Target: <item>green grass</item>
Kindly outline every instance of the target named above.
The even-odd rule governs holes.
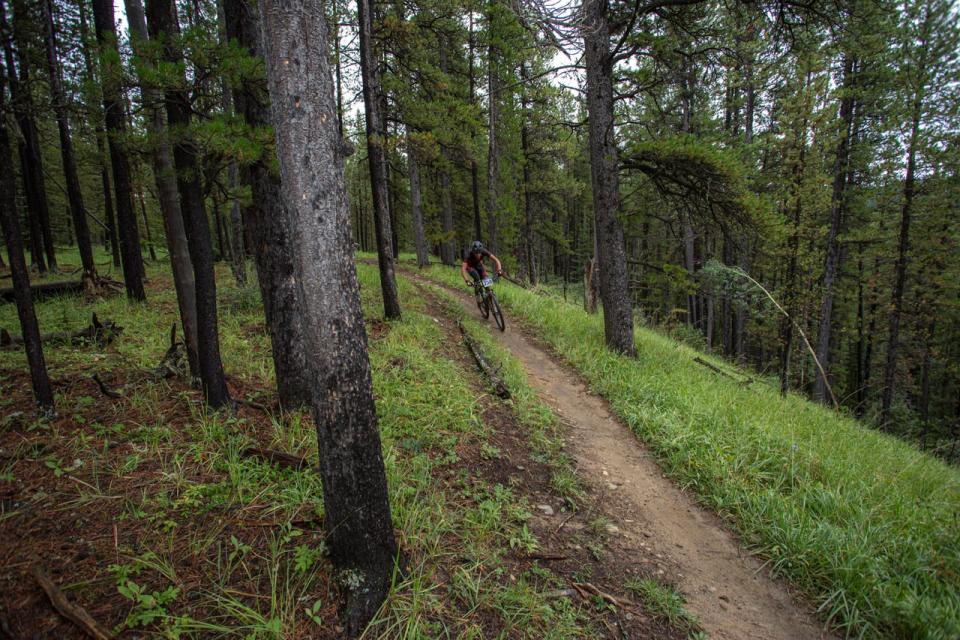
[[[170,325],[177,319],[176,302],[165,263],[147,265],[152,286],[146,306],[127,302],[122,295],[92,301],[70,296],[37,304],[42,332],[85,327],[92,312],[125,326],[124,334],[108,347],[50,347],[45,350],[50,374],[60,383],[56,409],[73,420],[31,425],[38,440],[53,445],[18,448],[17,461],[0,467],[0,479],[12,481],[23,464],[43,464],[51,484],[45,497],[38,494],[35,512],[106,503],[121,531],[139,530],[136,548],[120,543],[118,558],[111,557],[83,582],[120,593],[128,602],[126,617],[118,625],[152,637],[308,638],[335,625],[329,564],[323,555],[323,531],[307,524],[324,514],[320,481],[314,470],[292,471],[240,454],[253,443],[316,459],[316,438],[309,417],[300,413],[254,419],[205,412],[197,389],[187,390],[149,375],[167,347]],[[369,350],[395,528],[409,561],[409,573],[399,578],[383,610],[367,631],[366,638],[587,638],[597,636],[589,617],[568,601],[543,595],[557,586],[543,571],[518,571],[505,561],[510,552],[537,549],[538,542],[528,529],[529,507],[514,488],[486,482],[458,464],[457,447],[464,442],[476,442],[490,459],[498,454],[481,419],[477,392],[441,350],[445,336],[423,309],[423,302],[409,281],[398,281],[404,304],[404,320],[384,325],[376,268],[360,264],[358,272],[370,340]],[[231,382],[262,403],[273,395],[272,362],[253,272],[247,288],[234,287],[227,267],[220,265],[218,293],[223,364]],[[515,391],[514,406],[537,452],[563,469],[556,419],[526,385],[518,362],[505,359],[504,374]],[[88,376],[94,371],[113,372],[127,399],[104,404]],[[0,368],[25,371],[23,352],[0,351]],[[0,327],[17,328],[14,305],[0,305]],[[0,399],[0,412],[9,413],[11,398]],[[475,325],[472,330],[492,348],[488,337]],[[83,599],[83,585],[72,592]],[[85,483],[68,482],[65,473]]]
[[[782,398],[776,390],[759,383],[745,388],[692,362],[694,356],[708,357],[659,333],[637,327],[638,358],[628,359],[604,349],[602,319],[557,299],[501,283],[497,292],[511,322],[520,319],[582,374],[593,390],[608,399],[617,415],[650,445],[669,474],[732,524],[746,544],[767,559],[770,572],[787,577],[813,600],[822,617],[850,637],[925,638],[957,638],[960,633],[960,471],[897,440],[793,395]],[[439,282],[458,286],[456,272],[436,265],[425,273]]]
[[[630,581],[625,585],[627,590],[637,596],[644,604],[645,609],[652,614],[655,619],[666,621],[672,626],[690,631],[696,630],[698,623],[695,617],[685,607],[685,599],[671,586],[662,584],[651,578],[642,578]]]

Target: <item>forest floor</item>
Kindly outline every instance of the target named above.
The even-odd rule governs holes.
[[[323,550],[323,512],[312,423],[306,412],[276,412],[269,348],[256,284],[236,288],[225,266],[218,275],[223,359],[232,395],[242,402],[234,413],[206,413],[199,392],[182,377],[163,377],[154,371],[168,344],[177,306],[165,265],[151,264],[146,305],[129,304],[122,296],[92,299],[66,296],[37,304],[42,332],[82,329],[93,312],[125,328],[112,345],[48,345],[45,352],[56,395],[58,418],[36,421],[22,351],[0,350],[0,638],[82,638],[85,634],[55,611],[33,575],[35,567],[47,572],[67,598],[120,637],[337,638],[337,588]],[[678,568],[650,543],[624,536],[624,513],[603,488],[579,477],[564,422],[540,397],[522,364],[444,293],[400,279],[404,320],[384,323],[375,267],[358,266],[395,528],[410,565],[365,638],[703,638],[702,627],[676,590]],[[456,319],[499,367],[513,397],[505,401],[493,395],[462,344]],[[253,448],[304,457],[307,467],[289,469],[250,453]],[[0,327],[16,328],[14,305],[0,306]],[[106,396],[91,378],[95,372],[116,397]]]
[[[537,394],[563,419],[568,451],[575,457],[577,473],[592,486],[609,519],[608,528],[617,540],[617,553],[624,564],[641,566],[644,574],[668,578],[688,600],[689,608],[712,639],[798,640],[827,637],[805,604],[794,601],[784,583],[768,577],[761,562],[742,550],[738,540],[714,517],[670,481],[637,438],[611,411],[605,400],[591,393],[577,374],[550,355],[548,349],[519,328],[512,317],[505,331],[500,332],[492,321],[488,321],[489,332],[520,361]],[[479,315],[472,295],[456,290],[455,294],[466,314]],[[430,287],[429,280],[405,269],[402,274]]]

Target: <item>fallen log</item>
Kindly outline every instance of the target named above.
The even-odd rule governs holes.
[[[697,363],[702,365],[714,372],[724,377],[726,377],[734,381],[743,386],[748,386],[753,382],[753,378],[747,378],[742,380],[733,375],[706,361],[699,357],[695,357],[693,360]]]
[[[106,385],[101,379],[97,373],[94,373],[91,377],[97,384],[102,394],[109,398],[118,399],[123,397],[123,395],[116,391],[109,389]]]
[[[462,324],[458,320],[458,327],[460,330],[465,344],[472,355],[482,373],[488,378],[497,396],[503,399],[509,399],[511,396],[509,389],[493,368],[486,360],[479,345],[468,333],[464,328]]]
[[[269,449],[263,449],[255,447],[247,447],[240,452],[243,457],[253,457],[273,462],[283,467],[299,470],[310,467],[309,463],[304,457]]]
[[[71,603],[43,570],[38,565],[33,567],[33,575],[50,600],[55,609],[64,617],[72,622],[90,637],[96,640],[111,640],[114,636],[101,626],[88,612],[78,605]]]
[[[85,290],[85,283],[82,281],[62,281],[58,282],[44,283],[31,285],[32,298],[34,302],[59,295],[67,295],[82,294]],[[15,301],[13,287],[0,289],[0,297],[5,302],[11,303]]]
[[[41,335],[41,341],[45,343],[60,343],[77,345],[94,344],[102,348],[112,343],[114,339],[122,333],[123,328],[111,321],[100,322],[95,312],[91,319],[91,324],[81,330],[49,333]],[[0,347],[18,348],[24,344],[21,336],[11,333],[5,329],[0,329]]]

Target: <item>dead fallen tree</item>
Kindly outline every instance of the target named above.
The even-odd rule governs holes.
[[[260,459],[275,463],[282,467],[289,468],[296,470],[300,470],[310,467],[309,463],[304,457],[279,451],[254,447],[247,447],[240,452],[243,457],[251,457]]]
[[[727,372],[707,361],[699,357],[695,357],[693,361],[705,367],[722,376],[732,380],[743,386],[748,386],[754,382],[752,378],[741,379]]]
[[[34,284],[30,286],[33,301],[37,301],[60,295],[78,295],[84,293],[86,284],[82,281],[76,281],[64,281],[38,284]],[[5,302],[11,303],[15,301],[13,287],[0,289],[0,297]]]
[[[493,367],[489,364],[483,354],[479,344],[472,338],[464,328],[462,323],[458,322],[458,327],[460,330],[465,344],[472,355],[482,373],[485,375],[490,382],[497,396],[503,399],[509,399],[511,396],[509,389]]]
[[[81,330],[71,332],[67,331],[50,333],[41,335],[41,341],[45,343],[56,343],[76,345],[88,345],[92,344],[102,348],[112,343],[114,339],[122,333],[123,328],[111,321],[100,322],[95,312],[92,316],[90,325]],[[11,333],[5,329],[0,329],[0,347],[7,348],[19,348],[23,346],[23,340],[21,336]]]

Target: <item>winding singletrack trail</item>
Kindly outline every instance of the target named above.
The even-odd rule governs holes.
[[[771,578],[759,560],[740,549],[739,543],[716,516],[708,512],[668,480],[639,439],[612,414],[605,400],[591,393],[575,374],[517,329],[507,315],[507,329],[502,333],[489,321],[490,332],[521,361],[532,386],[567,424],[567,450],[576,458],[578,474],[598,490],[598,498],[619,517],[614,524],[628,546],[654,552],[687,600],[687,604],[711,639],[806,640],[832,637],[803,606],[795,601],[783,583]],[[472,297],[457,290],[456,295],[468,313],[480,317]],[[436,286],[413,273],[404,271],[408,278]]]

